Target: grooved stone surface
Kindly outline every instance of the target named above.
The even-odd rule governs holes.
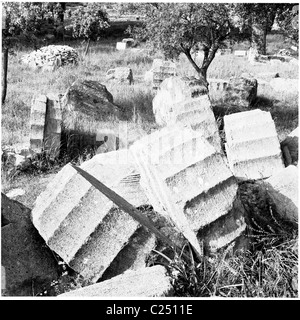
[[[61,133],[62,115],[60,101],[59,96],[54,94],[47,94],[47,102],[46,121],[45,126],[44,145],[44,149],[49,153],[51,157],[55,158],[59,155],[61,142]]]
[[[225,161],[225,157],[214,149],[199,133],[184,127],[178,125],[167,127],[138,141],[130,148],[135,158],[142,178],[141,183],[155,210],[171,218],[189,241],[198,248],[197,240],[193,237],[197,231],[227,213],[231,208],[237,192],[237,183]]]
[[[44,136],[45,125],[46,119],[47,97],[44,95],[40,95],[38,96],[33,98],[32,101],[31,105],[30,128],[30,147],[34,152],[39,153],[41,152],[43,148]]]
[[[192,129],[197,131],[202,134],[202,135],[217,151],[221,152],[221,142],[217,125],[208,95],[204,95],[199,97],[186,100],[178,103],[173,107],[174,113],[173,119],[171,119],[170,123],[175,123],[179,122],[185,125],[191,126]]]
[[[68,164],[59,172],[36,201],[32,214],[34,224],[50,248],[54,251],[73,269],[92,282],[97,281],[119,252],[127,243],[129,239],[139,227],[139,223],[124,212],[120,210],[105,196],[95,188]],[[120,163],[120,159],[124,159],[127,155],[127,150],[98,154],[81,165],[82,168],[124,198],[133,205],[137,207],[148,203],[147,198],[139,186],[139,179],[130,159]]]
[[[242,112],[224,116],[224,125],[226,137],[226,142],[225,147],[229,164],[232,171],[236,177],[246,179],[259,179],[266,178],[278,172],[284,168],[283,164],[280,146],[274,122],[272,119],[270,112],[262,111],[258,109],[250,111]]]
[[[74,297],[78,296],[85,297],[139,297],[159,297],[172,296],[173,290],[171,283],[171,278],[166,273],[165,267],[158,265],[152,267],[140,269],[136,272],[131,270],[124,273],[109,280],[91,285],[83,288],[62,294],[60,297]]]

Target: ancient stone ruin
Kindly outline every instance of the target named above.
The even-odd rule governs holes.
[[[226,138],[226,142],[225,146],[228,160],[231,169],[235,176],[242,179],[260,179],[267,178],[281,171],[284,167],[280,146],[274,122],[272,119],[270,112],[262,111],[257,109],[254,110],[236,113],[224,116],[224,125]]]
[[[64,45],[48,45],[50,46],[43,47],[26,55],[21,58],[22,63],[27,64],[30,68],[35,69],[39,69],[43,71],[53,71],[62,66],[69,65],[74,65],[78,64],[79,55],[77,51],[71,47]]]
[[[156,228],[180,249],[189,241],[196,255],[214,255],[217,251],[230,247],[238,250],[245,239],[249,217],[239,193],[240,183],[253,179],[282,217],[294,225],[298,223],[297,167],[298,159],[298,130],[293,131],[280,145],[271,113],[257,109],[224,116],[224,138],[226,142],[223,149],[216,119],[213,112],[209,93],[201,81],[195,78],[177,77],[175,65],[170,62],[154,61],[152,72],[156,94],[153,100],[153,112],[159,129],[137,140],[128,148],[124,137],[115,131],[98,127],[98,121],[119,118],[120,110],[114,103],[111,93],[100,82],[84,80],[74,82],[63,96],[49,94],[36,96],[32,99],[30,149],[37,153],[48,152],[53,159],[58,156],[65,138],[62,133],[69,134],[68,141],[76,149],[93,146],[96,155],[79,166],[139,210],[143,216],[150,218]],[[84,288],[64,293],[61,297],[82,296],[126,296],[158,297],[171,296],[173,292],[170,277],[163,266],[148,267],[147,263],[152,251],[162,247],[161,239],[108,198],[83,177],[72,165],[68,164],[57,174],[37,199],[26,225],[37,230],[37,243],[45,243],[48,250],[45,254],[49,259],[49,273],[52,277],[56,270],[52,268],[53,262],[48,256],[49,248],[67,265],[84,279]],[[217,79],[210,81],[210,87],[223,92],[225,100],[248,109],[254,102],[257,92],[256,78],[243,76],[224,81]],[[114,81],[133,81],[131,68],[117,68],[110,71],[107,77]],[[9,292],[14,292],[19,284],[29,279],[20,277],[13,281],[8,257],[9,253],[4,251],[5,273],[9,280]],[[6,240],[11,238],[11,228],[19,228],[24,220],[12,223],[6,214],[3,227]],[[32,277],[43,276],[43,262]],[[34,241],[29,247],[41,254]],[[10,211],[7,200],[4,196],[5,211]],[[265,75],[265,78],[275,79],[276,75]],[[25,272],[35,260],[24,267]],[[15,245],[23,246],[17,240]]]
[[[133,76],[132,69],[131,69],[127,67],[117,67],[119,68],[110,69],[107,71],[106,76],[106,80],[111,81],[113,81],[119,84],[122,83],[127,83],[131,85],[134,81]]]
[[[30,128],[31,128],[30,135],[30,148],[33,152],[37,153],[46,152],[51,158],[55,158],[59,155],[61,144],[61,132],[62,118],[60,100],[59,95],[49,94],[47,95],[40,95],[33,98],[32,103],[31,109]]]

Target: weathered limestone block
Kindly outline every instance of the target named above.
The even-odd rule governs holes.
[[[176,126],[170,126],[143,138],[132,145],[130,149],[136,160],[141,176],[141,183],[155,210],[172,219],[177,227],[196,249],[200,252],[198,240],[194,237],[198,231],[230,211],[236,196],[237,188],[237,183],[226,163],[225,157],[214,149],[202,136],[199,132],[194,131],[176,123]]]
[[[224,100],[232,105],[238,105],[239,107],[243,107],[247,108],[251,106],[255,100],[257,96],[257,80],[253,78],[238,77],[240,78],[230,78],[227,86],[225,91]]]
[[[112,278],[128,270],[138,270],[146,267],[146,261],[152,249],[156,248],[156,236],[152,233],[142,226],[143,227],[138,228],[134,234],[130,238],[128,242],[124,247],[117,255],[114,259],[110,266],[106,269],[101,278],[101,282],[102,281]]]
[[[275,174],[263,182],[265,188],[266,188],[268,196],[270,197],[272,201],[275,205],[278,213],[281,217],[295,224],[298,224],[298,169],[296,166],[290,165],[278,173]]]
[[[1,194],[1,218],[2,222],[1,235],[1,264],[5,269],[5,287],[2,287],[2,294],[8,296],[32,296],[42,291],[44,286],[50,285],[51,281],[58,279],[58,265],[51,251],[46,245],[44,241],[32,224],[30,217],[31,210],[18,202],[8,198],[3,194]]]
[[[231,243],[239,241],[242,236],[243,238],[246,227],[246,221],[245,217],[246,215],[242,204],[237,197],[234,202],[231,210],[226,215],[221,217],[215,221],[201,229],[197,235],[199,241],[203,241],[204,252],[209,254],[210,253],[215,252],[219,249]],[[244,245],[240,245],[240,249],[242,249]]]
[[[272,119],[270,112],[262,111],[258,109],[250,111],[242,112],[224,116],[224,125],[226,137],[226,142],[225,147],[229,164],[232,171],[236,177],[244,179],[259,179],[266,178],[282,170],[283,164],[281,152],[278,138],[274,122]]]
[[[78,296],[85,297],[159,297],[173,296],[173,288],[171,283],[171,279],[167,274],[165,267],[158,265],[152,267],[144,268],[137,271],[128,271],[109,280],[91,285],[83,288],[62,294],[60,297],[74,297]]]
[[[132,69],[127,67],[117,67],[119,68],[109,69],[106,74],[106,79],[108,80],[112,80],[118,83],[127,83],[131,85],[134,82],[133,77]]]
[[[44,133],[46,117],[47,103],[47,97],[44,95],[40,95],[34,98],[33,98],[31,106],[30,127],[30,149],[35,152],[37,153],[41,153],[43,149],[44,145]]]
[[[139,227],[139,223],[126,213],[117,208],[109,199],[96,189],[75,170],[71,166],[67,165],[59,172],[36,201],[35,207],[32,212],[33,223],[48,245],[55,252],[72,268],[79,273],[87,280],[91,282],[96,282]],[[148,199],[140,188],[139,181],[132,161],[128,156],[127,149],[94,156],[91,160],[84,162],[81,167],[136,207],[148,204]]]
[[[209,80],[208,78],[209,86],[209,92],[214,91],[221,91],[221,92],[226,90],[227,86],[228,86],[229,80],[220,79],[210,78]]]
[[[235,56],[243,57],[247,56],[247,50],[235,50],[234,53]]]
[[[117,42],[116,45],[116,50],[118,50],[118,51],[127,49],[127,43],[125,42]]]
[[[113,97],[106,87],[97,81],[82,80],[78,80],[70,86],[61,100],[63,129],[62,130],[62,144],[68,154],[72,157],[76,157],[85,150],[92,150],[96,149],[96,136],[102,121],[112,120],[113,121],[117,119],[119,115],[119,108],[113,104]]]
[[[221,152],[221,142],[218,129],[218,126],[213,113],[210,100],[207,94],[199,97],[185,100],[180,102],[173,105],[172,110],[169,114],[170,120],[167,121],[171,124],[180,123],[190,127],[194,130],[202,134],[202,135],[217,151]]]
[[[86,121],[100,121],[109,117],[118,116],[119,110],[116,105],[113,104],[113,97],[106,87],[97,81],[85,80],[77,80],[68,88],[61,100],[61,102],[63,113],[63,119],[64,127],[69,130],[73,129],[78,130],[87,131],[86,126]]]
[[[177,71],[176,70],[176,64],[171,61],[164,61],[160,59],[154,59],[151,70],[153,73],[153,89],[155,89],[155,90],[159,88],[161,83],[166,79],[173,76],[176,76]]]
[[[284,157],[286,167],[287,166],[291,164],[297,165],[298,163],[298,127],[290,133],[281,143],[281,147]]]
[[[53,94],[47,94],[47,103],[46,118],[44,136],[44,150],[53,158],[58,157],[60,151],[61,141],[61,135],[62,117],[60,101],[60,96]]]
[[[73,48],[68,46],[60,45],[51,45],[42,47],[38,50],[34,51],[29,54],[24,55],[21,59],[22,63],[27,64],[30,68],[34,69],[38,69],[42,71],[53,71],[59,67],[66,65],[73,65],[78,63],[78,52]]]
[[[161,125],[168,124],[171,114],[177,111],[174,107],[175,104],[193,98],[197,98],[203,95],[207,94],[207,89],[201,80],[197,79],[193,77],[171,77],[166,79],[161,83],[160,88],[157,93],[153,100],[153,112],[155,116],[156,122]]]

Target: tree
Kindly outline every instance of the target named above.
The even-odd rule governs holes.
[[[47,3],[21,2],[4,2],[2,6],[4,19],[2,29],[2,59],[3,63],[2,82],[2,103],[5,103],[7,88],[7,79],[8,61],[9,51],[18,43],[23,43],[34,46],[36,50],[37,40],[36,35],[39,34],[41,26],[45,20],[49,17],[49,11],[47,7]]]
[[[68,14],[71,19],[71,26],[74,37],[78,38],[83,37],[87,42],[87,44],[84,55],[86,55],[88,51],[91,40],[95,41],[99,39],[104,29],[109,27],[108,17],[106,12],[103,7],[100,3],[90,3],[86,6],[80,6],[74,10],[68,10]]]
[[[280,12],[279,12],[276,18],[276,22],[277,22],[280,28],[285,34],[288,37],[296,44],[294,45],[298,45],[299,39],[299,16],[298,18],[299,10],[299,5],[293,4],[289,4],[291,5]]]
[[[250,37],[251,47],[257,49],[258,53],[261,54],[266,55],[266,45],[267,43],[266,38],[267,34],[271,29],[276,18],[277,17],[281,17],[281,21],[288,20],[286,19],[291,11],[294,4],[288,3],[244,3],[238,5],[236,12],[243,24],[244,28],[250,30]]]
[[[197,3],[147,3],[143,4],[137,4],[123,5],[122,11],[129,11],[132,13],[138,13],[143,23],[142,27],[134,27],[131,32],[134,37],[145,40],[152,45],[154,49],[162,50],[166,58],[177,59],[181,53],[185,54],[187,58],[202,80],[204,85],[208,86],[207,79],[207,70],[213,60],[218,49],[225,47],[229,41],[238,41],[245,38],[245,33],[237,26],[234,13],[237,4]],[[192,56],[193,51],[199,44],[204,53],[204,57],[201,65],[197,65]]]

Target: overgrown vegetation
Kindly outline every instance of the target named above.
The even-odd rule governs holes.
[[[153,55],[146,50],[117,52],[115,48],[115,41],[103,40],[90,46],[84,58],[84,46],[79,42],[71,42],[70,45],[78,50],[82,57],[78,67],[65,67],[52,72],[41,73],[29,69],[20,63],[20,58],[28,49],[17,49],[9,59],[8,74],[8,88],[6,102],[2,106],[2,145],[23,145],[29,142],[29,123],[31,100],[35,94],[45,94],[52,92],[63,94],[70,85],[77,79],[95,80],[105,84],[114,97],[114,103],[121,107],[123,114],[123,124],[127,124],[129,144],[159,127],[155,123],[152,111],[153,92],[150,85],[144,81],[144,73],[150,69],[154,58],[161,57],[159,54]],[[274,231],[259,221],[256,214],[248,231],[248,240],[252,241],[249,250],[235,254],[229,249],[213,257],[205,257],[200,261],[195,261],[188,245],[183,249],[185,257],[180,253],[170,256],[155,252],[150,260],[149,265],[159,263],[165,264],[174,280],[174,288],[177,296],[198,297],[297,297],[298,293],[296,284],[298,255],[297,248],[298,234],[284,225]],[[82,149],[78,157],[72,159],[66,154],[61,155],[60,159],[53,160],[46,155],[37,155],[31,159],[27,166],[22,168],[14,168],[3,158],[1,171],[2,191],[6,192],[12,188],[21,187],[27,191],[19,200],[32,209],[35,198],[43,191],[52,175],[68,162],[78,165],[94,155]],[[298,94],[293,95],[277,93],[267,88],[259,88],[257,101],[253,108],[270,111],[275,122],[280,141],[291,131],[298,126]],[[257,66],[250,66],[244,58],[238,58],[231,55],[215,56],[208,71],[207,78],[219,78],[224,79],[247,72],[260,72],[277,71],[282,78],[298,78],[298,71],[293,64],[284,63],[274,66],[271,71],[269,65]],[[55,295],[79,286],[81,280],[62,264],[62,276],[58,282],[50,284],[50,290],[39,295]],[[115,85],[106,81],[105,74],[107,70],[119,66],[129,66],[133,71],[134,85]],[[213,110],[222,130],[222,116],[241,110],[224,105],[221,97],[212,96]],[[269,34],[267,52],[274,53],[283,48],[290,46],[289,42],[284,43],[282,35]],[[177,62],[179,75],[185,76],[197,73],[184,55],[180,55]],[[271,206],[260,207],[256,198],[254,207],[248,206],[248,214],[259,213],[268,214],[276,225],[277,218]],[[98,125],[107,129],[114,129],[121,123],[103,122]],[[235,44],[235,49],[247,47],[248,43]]]

